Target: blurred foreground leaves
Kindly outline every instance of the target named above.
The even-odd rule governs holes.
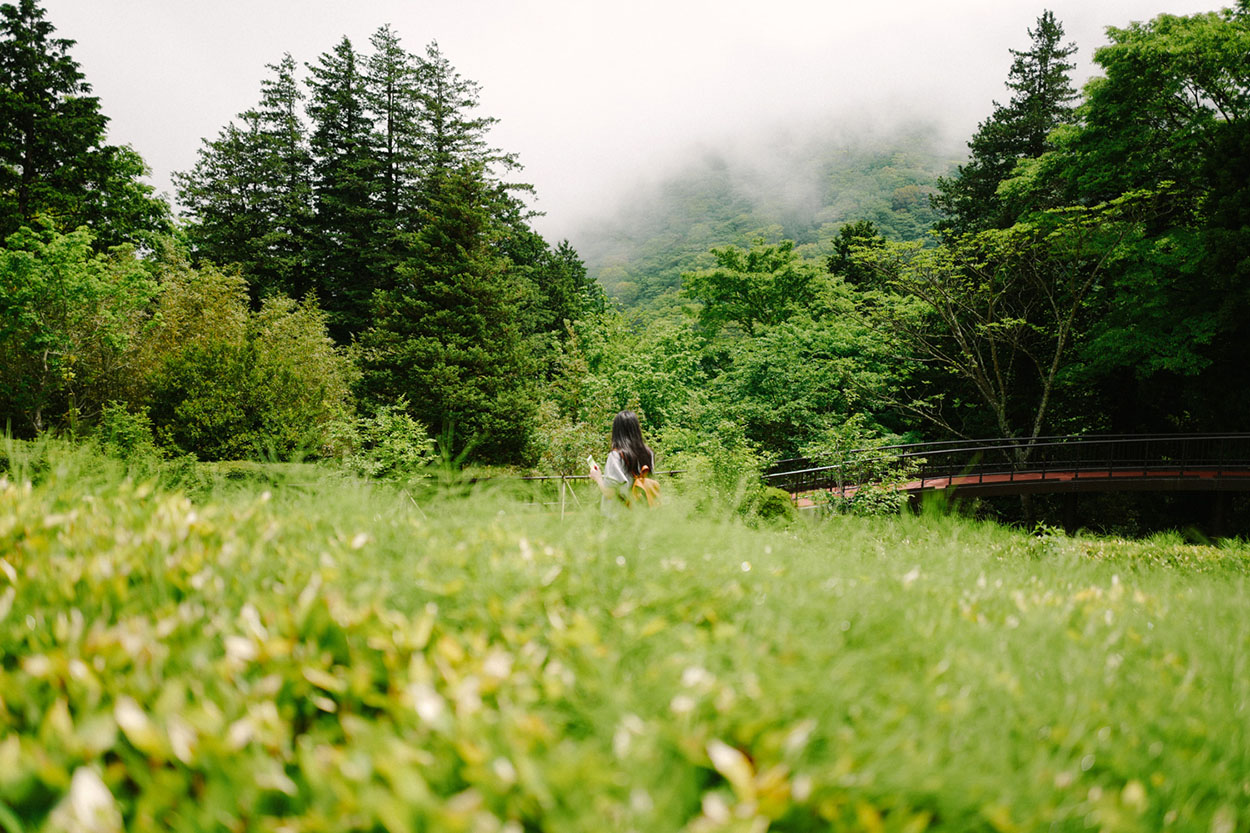
[[[0,829],[17,830],[521,831],[526,830],[858,830],[1241,829],[1250,792],[1245,715],[1250,699],[1245,546],[1195,547],[1164,538],[1141,544],[1025,535],[949,519],[838,519],[785,531],[759,531],[668,510],[607,523],[589,514],[563,523],[491,496],[434,500],[419,508],[408,497],[346,481],[297,494],[241,493],[200,504],[134,483],[53,478],[38,486],[0,481]]]

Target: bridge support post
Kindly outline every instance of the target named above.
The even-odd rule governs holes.
[[[1075,492],[1070,492],[1064,496],[1063,517],[1062,523],[1065,532],[1070,535],[1076,532],[1078,524],[1078,494]]]
[[[1227,536],[1227,521],[1229,493],[1224,491],[1216,491],[1212,504],[1210,533],[1212,538],[1222,538]]]

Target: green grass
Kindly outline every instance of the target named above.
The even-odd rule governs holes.
[[[1240,542],[1195,547],[1169,535],[1142,542],[1030,535],[942,516],[882,520],[838,518],[761,531],[691,512],[677,495],[663,509],[604,520],[596,511],[544,512],[490,487],[406,493],[323,472],[302,469],[282,478],[201,480],[196,501],[127,477],[126,468],[80,450],[46,449],[34,464],[10,452],[0,511],[0,830],[84,829],[74,814],[95,807],[100,830],[444,831],[1155,830],[1250,830],[1250,548]]]

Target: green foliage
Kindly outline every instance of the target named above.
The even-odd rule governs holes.
[[[903,438],[885,431],[862,413],[855,413],[841,423],[829,426],[802,447],[802,454],[821,465],[838,465],[847,473],[844,483],[852,483],[883,479],[894,466],[894,456],[881,451],[886,447],[901,444]]]
[[[348,469],[360,475],[375,479],[406,480],[418,474],[435,461],[434,443],[424,426],[409,415],[409,403],[402,398],[394,404],[379,406],[373,414],[342,423],[336,427],[338,434],[334,439],[348,449],[342,460]]]
[[[760,331],[756,338],[736,345],[729,354],[731,361],[711,384],[716,399],[756,443],[771,456],[791,457],[823,430],[861,411],[884,412],[886,391],[900,371],[876,333],[855,319],[848,308],[846,316],[814,320],[805,316]]]
[[[798,514],[791,497],[786,491],[772,487],[765,487],[760,492],[752,508],[754,515],[766,523],[783,525],[791,523],[797,520]]]
[[[488,145],[487,135],[496,120],[477,114],[479,86],[459,75],[434,42],[419,56],[407,52],[390,26],[382,26],[371,39],[372,55],[359,51],[346,36],[309,66],[306,92],[294,81],[294,63],[288,55],[264,84],[262,102],[202,149],[196,168],[177,178],[194,221],[188,233],[197,256],[239,265],[255,308],[272,292],[320,300],[330,333],[340,344],[357,343],[363,374],[359,394],[374,405],[405,399],[414,418],[442,436],[457,437],[447,453],[480,462],[526,462],[537,399],[533,384],[550,368],[551,345],[565,333],[565,322],[603,305],[602,297],[568,243],[552,248],[528,226],[530,215],[516,196],[529,188],[500,180],[517,165],[513,157]],[[269,374],[270,384],[311,380],[310,376]],[[339,396],[339,376],[327,381],[332,398]],[[308,125],[301,120],[297,105],[306,100]]]
[[[164,357],[192,344],[220,340],[234,343],[245,340],[249,320],[246,281],[237,271],[222,269],[210,264],[192,268],[180,250],[170,245],[162,250],[153,263],[161,289],[154,316],[157,325],[147,331],[143,340],[144,360],[149,370]]]
[[[246,459],[262,453],[266,438],[261,424],[264,402],[258,395],[253,352],[246,344],[213,341],[202,344],[192,344],[166,360],[153,377],[150,410],[158,435],[163,444],[195,455],[203,460]]]
[[[177,264],[166,273],[166,289],[158,309],[160,325],[152,330],[146,344],[150,389],[150,410],[157,433],[164,444],[209,460],[319,453],[330,440],[330,427],[351,413],[350,388],[356,376],[350,360],[332,344],[327,334],[326,316],[310,298],[299,304],[283,296],[271,296],[257,313],[248,313],[245,286],[241,278],[209,267],[196,270]]]
[[[624,409],[636,410],[653,431],[671,424],[685,422],[707,395],[707,383],[710,378],[708,348],[705,336],[691,328],[688,321],[669,318],[657,318],[634,330],[619,313],[609,312],[586,320],[579,326],[577,347],[583,352],[589,372],[578,395],[587,421],[608,425],[613,414]]]
[[[499,121],[492,117],[477,115],[481,88],[477,83],[460,75],[440,49],[436,41],[431,41],[419,61],[419,100],[421,116],[416,125],[416,140],[423,177],[423,191],[438,184],[442,178],[461,168],[480,166],[487,169],[510,170],[517,166],[514,157],[490,146],[488,142],[489,129]]]
[[[495,240],[538,287],[551,290],[531,322],[544,331],[557,330],[564,318],[576,315],[575,297],[587,287],[575,253],[552,250],[528,227],[528,215],[515,195],[529,187],[498,181],[517,166],[513,157],[489,146],[486,136],[496,119],[477,115],[478,85],[460,76],[433,42],[421,57],[406,51],[392,28],[383,25],[371,38],[372,55],[361,51],[346,37],[310,65],[306,86],[296,82],[294,61],[288,54],[263,84],[259,106],[244,112],[203,148],[193,169],[174,177],[192,222],[187,231],[197,257],[239,266],[247,278],[253,303],[274,292],[301,298],[314,291],[327,311],[331,334],[345,344],[373,324],[373,293],[397,290],[419,263],[424,251],[415,248],[429,212],[446,208],[445,182],[470,167],[489,183],[493,220],[514,230],[516,239],[535,238],[535,245],[511,245]]]
[[[63,235],[51,231],[39,233],[25,228],[9,237],[0,253],[0,415],[22,436],[73,423],[81,414],[93,418],[135,369],[135,344],[145,325],[147,305],[157,293],[157,287],[128,247],[120,247],[107,254],[93,253],[94,236],[85,228]]]
[[[799,258],[790,241],[774,246],[760,243],[750,251],[727,249],[717,252],[720,260],[767,271],[724,271],[687,276],[689,286],[728,288],[723,296],[709,296],[695,314],[688,307],[649,315],[632,324],[619,312],[605,312],[577,321],[557,354],[551,388],[563,413],[574,422],[605,425],[613,412],[626,408],[638,411],[649,431],[681,437],[682,450],[696,445],[695,437],[720,421],[735,423],[762,459],[792,456],[818,432],[858,411],[882,413],[885,392],[898,382],[900,371],[888,345],[854,315],[856,296],[839,281],[822,273],[817,264]],[[729,284],[741,278],[743,293],[734,295]],[[748,290],[757,283],[772,289],[752,295]],[[807,284],[801,293],[786,290],[798,281]],[[747,302],[759,301],[754,312],[747,312]]]
[[[728,323],[734,323],[749,336],[754,334],[756,326],[778,324],[812,303],[816,294],[819,273],[813,265],[800,261],[792,241],[785,240],[773,246],[757,239],[747,251],[731,246],[713,249],[716,267],[683,274],[683,290],[686,295],[701,304],[698,315],[700,324],[714,334]]]
[[[749,514],[755,506],[763,488],[759,478],[763,460],[757,449],[744,435],[741,426],[727,419],[716,419],[715,414],[704,412],[701,420],[692,420],[689,425],[669,425],[657,438],[658,453],[662,451],[667,464],[684,472],[677,484],[680,493],[686,496],[697,510],[715,515]]]
[[[858,250],[865,263],[875,263],[888,290],[860,308],[868,322],[883,338],[898,339],[902,348],[955,383],[946,385],[982,406],[982,413],[960,414],[944,399],[900,399],[897,404],[962,437],[989,430],[998,436],[1036,438],[1046,431],[1053,398],[1065,387],[1078,383],[1082,348],[1089,341],[1109,279],[1119,265],[1132,258],[1144,227],[1158,211],[1154,193],[1133,193],[1107,204],[1049,210],[1010,227],[952,238],[936,249],[896,245]]]
[[[248,338],[254,349],[259,392],[265,403],[268,444],[284,456],[298,449],[323,450],[330,424],[351,414],[353,404],[351,389],[358,375],[355,366],[345,352],[335,347],[328,333],[327,316],[311,297],[298,304],[285,296],[270,296],[249,323]]]
[[[511,222],[502,242],[506,254],[512,260],[517,272],[533,287],[528,314],[533,320],[533,327],[537,332],[551,333],[560,338],[567,336],[569,324],[586,315],[604,312],[606,301],[602,288],[589,278],[585,265],[566,239],[553,249],[538,235],[516,222]]]
[[[395,232],[403,227],[404,217],[413,207],[414,191],[418,186],[421,160],[420,138],[422,66],[415,56],[403,49],[399,37],[387,24],[376,31],[369,41],[374,51],[366,61],[364,94],[368,110],[376,116],[376,154],[379,162],[380,187],[378,196],[384,220]]]
[[[154,457],[159,454],[154,441],[153,426],[146,413],[128,411],[124,403],[113,401],[105,404],[95,434],[96,439],[105,454],[122,459],[129,459],[139,457]]]
[[[1093,56],[1105,74],[1087,84],[1075,124],[1053,132],[1048,152],[1020,166],[999,192],[1020,211],[1052,206],[1090,206],[1148,194],[1153,212],[1124,256],[1108,269],[1091,316],[1091,336],[1080,356],[1089,371],[1082,384],[1093,393],[1094,402],[1080,403],[1089,411],[1105,414],[1112,430],[1241,430],[1246,424],[1247,401],[1235,380],[1244,370],[1246,283],[1239,278],[1250,259],[1250,237],[1245,234],[1246,199],[1243,144],[1250,104],[1245,54],[1250,45],[1250,25],[1243,14],[1229,10],[1185,16],[1161,15],[1152,20],[1108,29],[1110,42]]]
[[[897,488],[910,481],[922,460],[904,457],[894,446],[903,441],[899,436],[890,434],[871,422],[864,413],[856,413],[839,425],[832,425],[803,447],[803,453],[815,465],[836,467],[836,489],[812,497],[824,508],[838,514],[850,514],[862,517],[897,514],[908,505],[908,493]]]
[[[863,256],[856,253],[863,249],[882,248],[886,242],[874,224],[868,220],[861,220],[843,225],[832,242],[833,253],[829,256],[826,265],[829,272],[842,278],[846,283],[861,289],[882,289],[878,274],[874,270],[863,265]]]
[[[585,474],[587,468],[586,458],[601,452],[603,443],[602,432],[593,425],[570,418],[561,413],[556,403],[549,401],[540,406],[532,441],[537,449],[539,461],[543,471],[561,475]]]

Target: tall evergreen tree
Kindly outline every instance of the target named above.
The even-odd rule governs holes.
[[[489,131],[499,119],[473,114],[479,105],[480,87],[474,82],[461,76],[439,49],[437,42],[430,42],[421,66],[420,156],[424,181],[434,184],[443,183],[448,173],[468,166],[480,170],[483,176],[490,177],[511,171],[518,167],[515,156],[491,147],[487,139]]]
[[[376,265],[379,289],[393,286],[396,267],[411,254],[406,246],[406,235],[415,230],[417,219],[416,195],[419,178],[419,163],[420,60],[402,48],[397,34],[388,26],[382,26],[371,38],[372,54],[368,59],[365,86],[367,104],[375,126],[375,155],[378,165],[377,205],[378,213]]]
[[[149,171],[133,149],[105,144],[107,119],[70,50],[75,41],[54,37],[55,29],[36,0],[0,4],[0,240],[17,230],[38,220],[64,232],[84,224],[92,227],[97,245],[106,246],[128,241],[149,242],[151,235],[168,229],[168,205],[153,196],[153,189],[139,180]]]
[[[1069,77],[1074,65],[1071,58],[1077,50],[1074,44],[1063,44],[1064,29],[1051,11],[1044,11],[1035,27],[1027,31],[1033,43],[1028,51],[1010,50],[1014,58],[1006,85],[1013,93],[1007,105],[994,103],[994,111],[969,142],[970,158],[954,177],[940,179],[933,204],[944,216],[937,227],[948,232],[961,233],[1008,227],[1017,219],[1019,207],[1010,205],[998,193],[998,186],[1009,177],[1020,160],[1040,157],[1045,152],[1049,133],[1069,119],[1077,94]]]
[[[374,51],[368,60],[365,82],[368,108],[376,124],[377,148],[380,181],[379,198],[381,210],[387,219],[397,222],[402,212],[411,208],[411,193],[415,184],[419,152],[418,127],[421,104],[420,85],[421,65],[416,57],[402,48],[397,34],[387,25],[378,29],[370,40]]]
[[[313,158],[314,235],[310,242],[318,292],[330,319],[330,329],[337,341],[345,341],[368,326],[372,293],[383,286],[382,269],[376,256],[380,213],[378,204],[379,164],[374,155],[375,142],[374,125],[368,110],[362,57],[345,36],[332,51],[321,55],[317,63],[310,65],[308,114],[312,121],[311,147]]]
[[[414,416],[438,433],[451,433],[454,452],[470,449],[477,460],[517,462],[525,450],[535,406],[531,388],[537,365],[529,342],[530,330],[525,313],[529,288],[515,273],[512,262],[497,251],[503,228],[497,219],[496,195],[479,165],[448,170],[426,185],[428,203],[412,241],[413,258],[401,270],[397,287],[375,295],[375,324],[361,336],[364,398],[387,403],[406,396]]]
[[[303,98],[296,81],[294,61],[288,53],[278,65],[267,65],[273,76],[263,81],[259,107],[243,112],[214,139],[205,141],[193,170],[173,175],[181,200],[193,222],[187,232],[198,254],[218,263],[238,263],[247,277],[253,302],[274,291],[301,298],[311,287],[305,251],[311,217],[311,159],[298,105]]]
[[[264,243],[270,258],[277,288],[294,297],[303,297],[313,286],[306,252],[312,216],[312,159],[301,111],[304,96],[295,77],[296,63],[288,52],[278,65],[268,65],[274,76],[262,82],[262,97],[259,107],[261,135],[268,160],[267,168],[272,180],[269,196],[272,224]]]
[[[204,140],[195,167],[187,172],[176,172],[173,176],[179,199],[192,223],[188,227],[188,235],[197,254],[217,262],[240,264],[250,276],[264,271],[263,256],[256,244],[270,227],[261,195],[264,163],[258,113],[253,110],[238,115],[241,126],[232,121],[223,128],[216,139]]]

